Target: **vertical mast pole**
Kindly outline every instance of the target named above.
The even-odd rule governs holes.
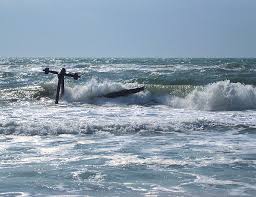
[[[60,71],[61,77],[61,98],[64,94],[64,77],[66,74],[66,72],[65,68],[62,68],[61,73]]]
[[[61,77],[58,73],[58,82],[56,95],[55,104],[58,104],[59,98],[60,89],[61,83],[62,79],[61,81]]]
[[[62,69],[58,75],[58,83],[56,95],[55,104],[58,104],[59,98],[60,96],[59,95],[61,91],[61,96],[63,96],[64,92],[64,77],[66,73],[65,67],[64,69],[63,67]]]

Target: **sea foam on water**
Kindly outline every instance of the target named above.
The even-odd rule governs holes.
[[[255,59],[179,59],[135,58],[131,59],[41,58],[0,58],[0,196],[43,196],[56,195],[79,196],[83,195],[94,196],[242,196],[255,196],[256,168],[256,122]],[[57,71],[64,67],[70,72],[78,72],[82,77],[77,81],[65,79],[65,93],[58,105],[54,104],[56,92],[57,76],[44,75],[42,71],[45,66]],[[106,93],[145,85],[145,91],[130,96],[111,99],[102,97]],[[227,70],[225,65],[229,65]]]

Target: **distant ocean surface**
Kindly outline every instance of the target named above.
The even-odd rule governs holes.
[[[202,59],[120,58],[0,58],[0,196],[43,196],[47,195],[106,196],[249,196],[256,196],[256,59]],[[57,75],[50,74],[46,75],[42,70],[47,67],[59,72],[64,66],[68,72],[77,72],[82,76],[78,81],[65,77],[65,93],[58,105],[54,105],[57,82]],[[145,85],[145,91],[133,95],[113,99],[100,97],[105,94],[126,88],[140,87]]]

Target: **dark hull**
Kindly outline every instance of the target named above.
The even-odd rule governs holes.
[[[130,89],[126,89],[110,93],[109,93],[105,95],[102,96],[108,98],[113,98],[126,96],[137,93],[143,91],[144,91],[144,87],[140,87],[138,88]]]

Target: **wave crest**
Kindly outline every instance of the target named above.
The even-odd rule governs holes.
[[[224,111],[245,110],[256,109],[256,88],[252,85],[247,85],[240,83],[233,83],[228,80],[216,82],[205,86],[177,85],[165,85],[161,86],[153,85],[146,85],[145,90],[146,91],[124,97],[112,98],[104,98],[103,95],[124,89],[137,87],[142,85],[134,84],[129,84],[107,81],[100,82],[95,79],[92,79],[85,84],[73,86],[70,84],[66,84],[64,97],[62,99],[66,102],[71,103],[76,102],[92,104],[104,104],[108,103],[115,104],[156,105],[166,105],[173,108],[180,108],[211,111]],[[52,82],[37,86],[29,87],[18,89],[17,88],[9,90],[9,89],[0,91],[1,100],[3,101],[10,102],[22,100],[40,100],[44,102],[46,98],[54,99],[56,92],[56,84]]]
[[[256,107],[256,88],[251,85],[246,85],[239,83],[232,83],[228,80],[224,80],[226,81],[221,81],[207,85],[206,86],[197,88],[190,93],[184,98],[174,97],[168,100],[168,105],[179,108],[185,108],[201,110],[220,111],[236,110],[240,110],[255,109]]]

